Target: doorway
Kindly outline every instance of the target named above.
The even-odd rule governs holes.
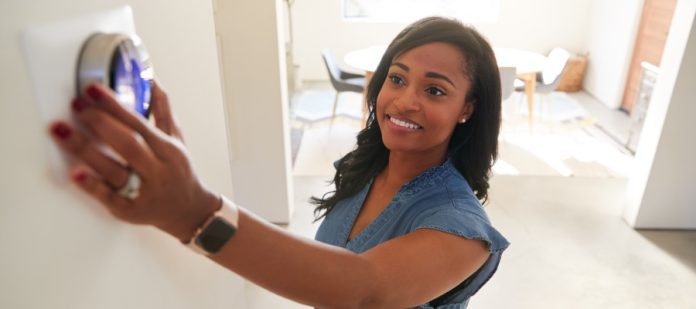
[[[635,43],[626,85],[620,109],[630,114],[634,106],[641,78],[641,62],[645,61],[659,67],[662,55],[671,24],[672,18],[677,0],[645,0],[639,27]]]

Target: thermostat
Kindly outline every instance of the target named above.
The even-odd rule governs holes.
[[[153,69],[150,63],[148,54],[139,37],[135,35],[127,35],[119,33],[95,33],[87,38],[81,49],[78,61],[77,74],[77,95],[82,94],[87,86],[95,83],[103,85],[112,89],[121,103],[147,118],[150,112],[151,84],[153,77]]]

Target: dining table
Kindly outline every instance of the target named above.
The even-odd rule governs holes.
[[[369,83],[386,49],[386,45],[375,45],[355,50],[348,52],[344,57],[344,62],[351,67],[364,72],[365,74],[365,86],[363,90],[363,100],[367,99],[367,91]],[[362,123],[364,127],[366,125],[367,105],[366,100],[362,105]]]
[[[524,82],[525,86],[525,95],[527,99],[528,115],[529,124],[531,128],[533,120],[533,114],[534,96],[537,78],[537,74],[543,71],[547,61],[547,57],[542,54],[536,52],[515,48],[493,47],[497,62],[499,67],[516,67],[516,77]],[[344,62],[353,68],[365,72],[367,85],[378,65],[386,49],[387,45],[375,45],[350,51],[344,57]],[[365,119],[367,109],[367,105],[363,103],[363,123]],[[366,86],[363,97],[365,97]]]

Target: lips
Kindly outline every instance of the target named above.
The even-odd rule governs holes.
[[[395,116],[390,115],[386,115],[387,120],[393,124],[394,125],[405,129],[416,130],[424,128],[420,125],[407,119],[403,118],[399,118]]]

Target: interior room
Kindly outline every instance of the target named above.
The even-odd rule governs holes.
[[[45,132],[51,116],[66,115],[74,87],[72,64],[84,29],[69,28],[75,20],[115,9],[131,12],[134,29],[147,46],[158,82],[167,90],[197,175],[206,185],[264,219],[301,237],[313,238],[318,228],[309,198],[333,191],[334,161],[352,150],[364,122],[364,89],[386,46],[403,27],[425,15],[451,15],[481,32],[494,48],[504,85],[498,159],[492,167],[490,197],[484,208],[491,221],[511,242],[494,277],[471,299],[470,308],[694,308],[696,299],[696,193],[691,189],[696,181],[696,138],[691,119],[696,75],[696,0],[589,1],[553,0],[436,1],[310,0],[241,1],[85,0],[22,1],[10,0],[0,3],[0,65],[5,73],[0,78],[3,153],[0,234],[5,247],[0,262],[1,308],[312,308],[272,293],[186,249],[177,240],[150,227],[127,224],[116,220],[98,203],[67,182],[61,157]],[[92,27],[103,30],[109,21],[95,20]],[[331,68],[347,72],[332,77]]]
[[[546,95],[537,95],[531,121],[524,89],[516,89],[503,103],[503,120],[498,161],[493,167],[493,189],[495,193],[486,209],[494,220],[507,220],[519,229],[519,252],[511,247],[517,269],[508,273],[504,264],[491,282],[500,282],[496,288],[483,289],[471,302],[471,307],[492,308],[509,307],[534,308],[576,307],[580,308],[689,307],[694,300],[687,292],[668,292],[658,297],[639,292],[652,271],[646,272],[645,264],[666,265],[667,261],[645,262],[665,253],[675,259],[684,272],[673,278],[693,277],[695,250],[696,236],[692,227],[641,226],[626,215],[631,191],[628,183],[635,180],[637,146],[645,116],[638,107],[633,114],[625,102],[635,100],[635,93],[650,97],[639,90],[639,78],[633,76],[641,61],[658,64],[663,53],[648,51],[666,43],[644,33],[661,31],[666,37],[671,21],[655,21],[675,13],[668,3],[545,2],[523,3],[493,1],[498,8],[496,21],[469,21],[488,37],[494,47],[517,48],[544,54],[559,46],[568,49],[573,56],[565,72],[567,82],[576,68],[576,85],[566,88],[562,85]],[[292,5],[294,73],[300,81],[289,87],[299,89],[291,98],[291,139],[296,183],[326,183],[334,174],[332,161],[355,148],[355,136],[361,128],[362,92],[339,91],[325,80],[331,76],[318,58],[318,48],[329,48],[334,52],[337,66],[351,72],[362,72],[354,57],[390,40],[404,23],[342,17],[337,4],[311,1]],[[336,35],[319,35],[311,30],[315,22],[305,22],[310,15],[310,7],[324,7],[328,13],[322,19]],[[680,202],[690,209],[696,204],[692,198]],[[666,249],[666,242],[680,245],[682,249]],[[555,291],[539,298],[538,290]],[[315,232],[310,226],[304,226],[309,237]],[[296,195],[307,197],[297,187]],[[337,96],[338,104],[333,108],[331,103]],[[680,291],[682,284],[672,287]]]

